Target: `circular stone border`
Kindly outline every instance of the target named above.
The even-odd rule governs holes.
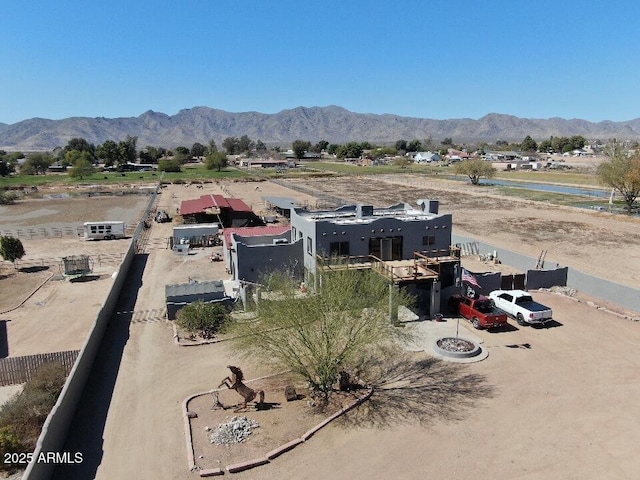
[[[442,348],[437,344],[441,340],[456,337],[441,337],[435,340],[433,347],[436,353],[440,355],[452,358],[460,359],[471,358],[479,355],[482,351],[480,345],[474,341],[467,339],[460,339],[472,344],[474,347],[471,351],[455,352],[449,351]]]

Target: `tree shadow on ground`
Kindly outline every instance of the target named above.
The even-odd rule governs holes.
[[[393,355],[385,355],[367,370],[369,382],[375,389],[371,398],[345,417],[343,421],[347,424],[380,428],[388,428],[403,423],[428,425],[438,420],[455,421],[464,419],[473,405],[479,400],[493,398],[495,388],[488,384],[484,375],[469,372],[466,365],[447,362],[433,357],[420,359],[403,352],[394,352]]]
[[[17,270],[23,273],[35,273],[47,270],[51,267],[48,266],[32,266],[30,267],[26,267],[20,268]]]
[[[84,275],[77,277],[69,279],[70,283],[83,283],[98,280],[102,277],[99,275]]]

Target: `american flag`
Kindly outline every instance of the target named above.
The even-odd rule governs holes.
[[[462,273],[461,280],[479,288],[482,288],[480,284],[478,282],[475,276],[463,268]]]

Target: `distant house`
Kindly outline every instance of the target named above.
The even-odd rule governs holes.
[[[66,172],[67,170],[67,166],[63,165],[59,162],[56,162],[48,166],[48,171],[56,173]]]
[[[485,159],[489,161],[496,162],[512,162],[521,159],[520,153],[513,151],[493,151],[485,153]]]
[[[441,161],[441,156],[437,153],[432,152],[429,151],[425,152],[417,152],[414,157],[414,163],[426,163],[437,162]]]
[[[285,169],[290,166],[290,161],[286,159],[281,159],[277,160],[273,159],[246,158],[245,158],[239,160],[239,166],[247,168],[266,168]]]
[[[449,148],[447,152],[447,154],[445,154],[444,159],[449,162],[457,162],[468,159],[469,158],[469,154],[467,152],[458,150],[457,149]]]

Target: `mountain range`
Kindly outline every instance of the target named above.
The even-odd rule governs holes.
[[[458,144],[481,142],[493,143],[499,140],[520,142],[528,135],[538,141],[548,139],[552,136],[566,136],[581,135],[590,140],[613,138],[635,140],[640,139],[640,118],[623,122],[603,121],[598,123],[577,119],[550,118],[546,119],[531,119],[493,113],[476,120],[468,118],[443,120],[408,117],[390,114],[355,113],[338,106],[321,107],[299,107],[272,114],[253,112],[234,113],[207,107],[184,109],[172,116],[150,110],[136,117],[110,118],[73,117],[57,120],[34,118],[11,124],[0,123],[0,149],[28,151],[47,150],[65,146],[71,138],[82,138],[97,145],[107,140],[122,141],[127,135],[136,136],[139,149],[149,145],[168,148],[179,146],[191,147],[196,141],[206,145],[212,138],[219,146],[226,137],[247,135],[254,141],[261,140],[268,145],[289,146],[293,140],[308,140],[314,143],[320,140],[341,144],[351,141],[389,144],[401,139],[409,140],[430,138],[437,143],[448,137]]]

